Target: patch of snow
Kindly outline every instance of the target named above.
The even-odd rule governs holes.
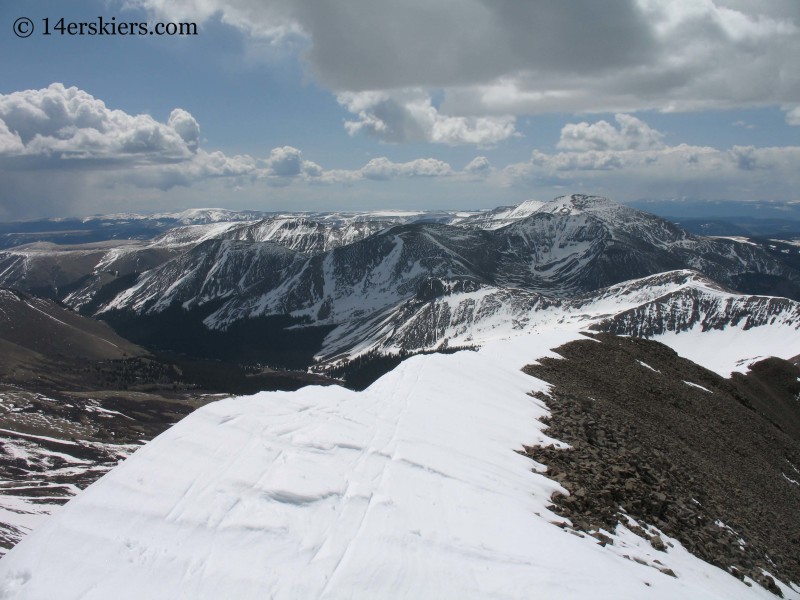
[[[795,246],[800,246],[800,239],[792,239],[788,240],[776,239],[770,239],[770,241]]]
[[[130,420],[136,420],[131,417],[120,412],[108,409],[98,406],[87,406],[86,410],[90,412],[96,412],[111,416],[116,415],[123,417]]]
[[[698,384],[689,381],[683,380],[683,383],[691,387],[699,389],[708,393],[713,393],[712,391]]]
[[[754,246],[759,246],[755,243],[748,238],[743,236],[707,236],[713,239],[725,239],[734,241]]]
[[[27,439],[36,440],[40,440],[48,442],[66,445],[76,446],[80,445],[75,442],[67,440],[32,434],[24,433],[17,431],[0,428],[0,433],[4,433],[9,434]]]
[[[716,526],[727,531],[733,535],[737,538],[737,542],[741,548],[744,548],[747,544],[745,540],[741,536],[738,532],[720,520],[716,520],[715,523]]]
[[[790,483],[797,486],[800,486],[800,482],[789,477],[783,473],[782,472],[783,477]]]

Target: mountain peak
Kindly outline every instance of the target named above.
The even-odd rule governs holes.
[[[573,214],[578,214],[584,212],[596,212],[611,208],[618,208],[620,205],[604,197],[579,194],[573,194],[558,197],[551,201],[542,205],[537,212],[541,212],[566,215]]]

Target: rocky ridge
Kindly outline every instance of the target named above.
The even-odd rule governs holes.
[[[611,541],[605,533],[632,518],[655,529],[641,527],[637,531],[658,550],[666,549],[660,532],[680,541],[689,551],[739,577],[749,577],[776,593],[780,592],[769,574],[786,581],[800,582],[800,528],[795,514],[800,502],[800,439],[797,428],[800,369],[788,362],[772,360],[771,373],[782,372],[785,376],[758,380],[762,394],[754,394],[750,375],[727,380],[675,355],[669,348],[651,341],[600,334],[593,338],[571,343],[555,350],[564,359],[542,359],[524,371],[553,384],[550,393],[542,397],[551,411],[548,434],[571,445],[569,450],[527,447],[526,454],[547,467],[547,473],[570,492],[553,497],[554,509],[565,517],[565,526],[594,535],[603,544]],[[793,425],[780,425],[774,414],[791,415]],[[769,402],[762,393],[765,385],[771,387]]]

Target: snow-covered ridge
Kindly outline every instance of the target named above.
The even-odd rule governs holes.
[[[618,599],[649,598],[771,598],[770,592],[746,584],[688,554],[676,541],[662,553],[621,525],[613,535],[615,543],[602,548],[593,538],[575,536],[551,523],[561,520],[546,507],[558,484],[530,470],[535,464],[513,451],[524,445],[556,443],[545,434],[540,420],[548,412],[528,391],[547,391],[547,385],[520,372],[520,367],[576,336],[575,332],[551,332],[493,344],[478,352],[415,357],[359,394],[339,388],[306,388],[296,393],[267,393],[215,403],[199,410],[153,441],[76,498],[22,542],[0,562],[0,593],[12,598],[221,598],[375,597],[504,598],[538,597]],[[798,594],[784,586],[785,597],[798,599]],[[661,572],[671,568],[677,578]]]
[[[457,214],[447,223],[454,225],[491,230],[503,227],[518,220],[529,216],[541,208],[546,203],[536,200],[527,200],[518,205],[500,207],[490,210],[474,212],[469,212],[461,214]]]
[[[219,208],[191,208],[183,211],[147,214],[131,213],[120,213],[105,215],[94,215],[82,218],[82,222],[101,221],[173,221],[180,225],[202,224],[232,221],[242,221],[258,219],[266,213],[259,211],[237,211]]]
[[[756,360],[772,355],[787,359],[798,354],[800,346],[800,303],[782,298],[749,296],[733,293],[694,271],[680,270],[629,281],[571,299],[553,299],[531,292],[487,286],[444,294],[431,298],[416,298],[400,304],[371,319],[344,324],[330,333],[318,358],[326,363],[336,363],[370,352],[389,354],[437,349],[444,344],[450,347],[482,345],[492,341],[553,329],[589,328],[624,335],[649,338],[665,343],[686,357],[726,377],[733,371],[744,371]],[[735,344],[745,343],[746,353]],[[715,343],[721,349],[711,350]]]

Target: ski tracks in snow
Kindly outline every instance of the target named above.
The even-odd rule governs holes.
[[[320,594],[323,598],[334,585],[340,568],[345,565],[352,548],[357,545],[366,523],[369,519],[376,502],[391,502],[388,497],[382,493],[389,472],[394,469],[397,458],[397,444],[402,421],[409,411],[413,394],[417,393],[417,384],[420,377],[417,371],[412,385],[401,385],[392,390],[389,400],[383,404],[382,409],[372,425],[372,437],[368,445],[362,449],[361,455],[353,471],[353,481],[371,479],[372,487],[356,528],[346,527],[345,534],[353,533],[351,539],[343,545],[343,550]],[[381,461],[380,471],[378,475],[371,475],[371,464],[376,457]],[[349,493],[353,486],[351,481],[348,485],[343,501],[347,502],[350,497]],[[399,400],[398,395],[404,396],[401,403]],[[403,372],[404,378],[408,378],[408,373]],[[388,429],[392,432],[387,436]]]

